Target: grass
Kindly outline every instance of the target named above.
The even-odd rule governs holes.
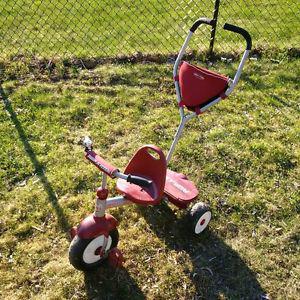
[[[127,55],[132,55],[137,52],[148,54],[158,53],[167,54],[177,52],[191,25],[198,17],[205,16],[212,18],[214,7],[214,1],[170,1],[164,1],[152,0],[137,4],[129,0],[97,1],[93,0],[85,1],[63,0],[53,1],[6,0],[0,3],[0,19],[1,31],[0,58],[12,57],[18,54],[31,55],[51,59],[57,56],[64,57],[113,57],[120,54]],[[281,0],[276,2],[251,0],[253,1],[221,1],[215,48],[217,52],[232,52],[244,47],[244,40],[237,38],[232,34],[225,33],[221,28],[225,22],[236,24],[249,30],[255,42],[254,47],[258,49],[270,49],[275,50],[291,47],[298,47],[300,41],[298,32],[299,20],[297,13],[299,6],[298,2]],[[192,49],[203,50],[208,48],[210,33],[208,27],[202,33],[198,33],[195,41],[192,45]]]
[[[119,220],[120,249],[127,258],[123,269],[115,270],[105,266],[94,273],[82,273],[72,268],[68,261],[69,229],[93,210],[94,190],[100,183],[98,170],[84,160],[80,139],[88,133],[94,139],[96,150],[115,165],[124,168],[136,149],[146,143],[156,144],[166,152],[172,140],[178,121],[172,78],[172,66],[167,64],[104,64],[91,71],[57,64],[53,69],[29,70],[27,64],[17,60],[1,71],[3,80],[1,88],[2,108],[0,112],[0,204],[2,208],[0,226],[0,294],[3,299],[252,299],[296,299],[299,294],[299,187],[300,183],[299,154],[299,59],[272,61],[265,59],[249,61],[236,92],[197,121],[189,123],[186,133],[180,142],[170,165],[171,169],[184,173],[199,186],[201,200],[211,204],[213,219],[209,230],[198,238],[191,235],[184,217],[185,213],[166,203],[153,207],[128,206],[112,209],[111,213]],[[237,65],[217,62],[211,68],[233,75]],[[115,195],[114,182],[110,181],[111,195]]]

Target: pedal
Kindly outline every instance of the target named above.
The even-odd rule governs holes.
[[[116,247],[112,249],[111,249],[108,255],[108,261],[111,266],[115,268],[120,268],[124,265],[123,264],[125,261],[124,257],[120,250]]]
[[[70,234],[72,240],[77,234],[77,226],[75,226],[73,227],[69,230],[69,234]]]

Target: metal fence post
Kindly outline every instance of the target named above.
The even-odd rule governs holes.
[[[213,50],[215,38],[217,23],[218,16],[220,3],[220,0],[215,0],[214,12],[213,16],[214,24],[212,26],[211,33],[210,44],[208,54],[208,56],[212,56],[213,52]]]

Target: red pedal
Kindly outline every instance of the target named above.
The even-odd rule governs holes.
[[[115,268],[118,268],[122,267],[125,260],[123,255],[119,249],[115,247],[116,248],[111,249],[108,256],[108,261],[111,266]]]
[[[69,233],[71,237],[72,240],[76,235],[77,233],[77,226],[72,227],[69,232]]]

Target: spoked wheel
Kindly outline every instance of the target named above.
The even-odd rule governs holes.
[[[198,202],[192,207],[190,211],[190,215],[192,219],[193,229],[195,234],[199,234],[205,230],[209,223],[211,219],[211,213],[210,209],[208,205],[202,202]]]
[[[105,240],[105,235],[100,235],[91,239],[83,239],[76,235],[73,239],[70,245],[69,250],[69,261],[76,269],[85,271],[94,269],[100,266],[104,262],[108,255],[109,251],[117,246],[119,238],[118,230],[116,228],[108,233],[109,234],[106,245],[105,252],[103,248]]]

